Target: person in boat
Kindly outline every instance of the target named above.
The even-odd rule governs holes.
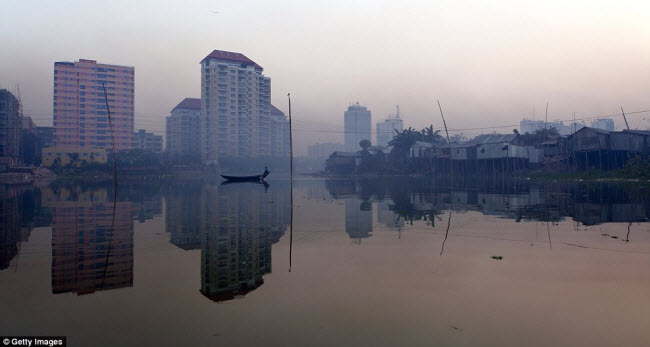
[[[270,175],[270,172],[266,166],[265,165],[265,169],[264,172],[262,176],[262,180],[263,179],[268,176],[269,173]]]

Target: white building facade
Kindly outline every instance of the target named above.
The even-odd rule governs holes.
[[[399,105],[397,108],[397,112],[394,116],[392,115],[380,122],[376,124],[376,139],[377,137],[376,145],[379,146],[386,147],[395,135],[395,131],[399,132],[403,131],[403,121],[401,118],[399,111]]]
[[[280,157],[282,158],[289,157],[290,153],[289,124],[288,120],[284,113],[271,104],[269,129],[270,131],[270,155],[273,157]]]
[[[201,134],[200,130],[201,108],[201,100],[196,98],[185,98],[171,111],[171,115],[166,120],[166,151],[175,155],[198,155],[200,148],[200,144]]]
[[[215,50],[201,61],[201,156],[204,163],[209,164],[217,164],[220,157],[245,158],[267,156],[271,155],[270,122],[270,105],[271,79],[263,75],[263,68],[242,54],[238,53]]]
[[[359,105],[359,103],[357,103],[348,107],[347,111],[344,112],[344,125],[345,141],[344,143],[347,151],[355,151],[360,149],[359,144],[360,141],[365,139],[371,141],[371,111],[364,106]]]

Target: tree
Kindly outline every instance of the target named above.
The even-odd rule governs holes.
[[[422,141],[437,144],[442,144],[446,143],[446,140],[439,134],[440,130],[433,131],[433,125],[429,125],[431,126],[425,128],[421,130],[422,137]]]
[[[364,150],[371,146],[371,142],[369,140],[365,139],[364,139],[359,142],[359,146]]]
[[[542,142],[547,140],[559,137],[560,135],[556,128],[552,127],[550,128],[539,129],[532,133],[528,133],[521,135],[524,143],[527,145],[538,145]]]
[[[400,132],[396,130],[396,134],[393,138],[388,144],[390,146],[394,146],[390,156],[393,167],[403,169],[404,165],[407,160],[409,151],[411,146],[417,141],[422,140],[422,134],[418,131],[410,127]]]

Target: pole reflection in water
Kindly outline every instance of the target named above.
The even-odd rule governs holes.
[[[268,190],[264,185],[256,183],[240,183],[224,185],[203,187],[200,195],[201,271],[201,294],[214,301],[231,300],[237,296],[244,295],[262,285],[264,276],[272,271],[271,245],[279,241],[290,222],[289,198],[287,187],[278,183],[278,190],[271,186]]]

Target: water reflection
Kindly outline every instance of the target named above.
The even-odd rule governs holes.
[[[130,287],[134,285],[134,219],[143,222],[162,214],[164,205],[164,227],[171,244],[183,250],[200,251],[201,291],[208,298],[219,301],[229,299],[258,287],[272,270],[271,247],[284,233],[290,222],[289,183],[281,181],[266,185],[251,183],[221,185],[195,181],[124,183],[118,189],[115,224],[112,228],[113,196],[111,184],[56,183],[44,188],[0,186],[0,271],[17,266],[22,243],[28,242],[33,228],[51,225],[51,292],[86,294],[101,290]],[[334,200],[342,209],[328,217],[341,220],[341,229],[354,244],[360,244],[378,232],[396,232],[397,239],[410,230],[439,227],[439,234],[446,235],[445,226],[453,231],[455,223],[464,223],[463,214],[471,212],[518,221],[541,221],[551,225],[569,218],[575,221],[575,228],[613,222],[624,222],[627,226],[621,240],[634,240],[631,223],[647,221],[650,214],[650,192],[636,184],[605,183],[538,183],[527,181],[468,181],[454,184],[423,178],[393,177],[355,180],[316,180],[298,181],[298,196],[325,206]],[[451,221],[447,215],[450,210],[454,215]],[[546,230],[551,245],[551,232]],[[311,213],[320,214],[317,207]]]
[[[52,208],[52,259],[51,268],[52,294],[73,292],[79,295],[89,294],[99,290],[107,290],[133,286],[133,237],[134,229],[133,218],[134,204],[129,201],[118,201],[115,205],[115,218],[113,226],[113,202],[109,200],[108,188],[84,190],[80,187],[63,187],[58,189],[46,188],[43,193],[44,205]]]
[[[378,220],[387,228],[401,231],[405,222],[411,224],[415,221],[423,221],[432,226],[443,219],[442,215],[450,209],[461,212],[476,211],[488,216],[496,216],[520,221],[525,220],[534,221],[557,222],[569,217],[585,226],[613,222],[646,222],[650,213],[650,193],[638,188],[635,184],[623,184],[602,182],[562,184],[558,183],[532,183],[528,181],[492,182],[468,182],[450,188],[449,182],[404,177],[385,179],[380,178],[351,181],[347,180],[328,180],[325,185],[332,197],[345,203],[346,231],[352,238],[368,238],[372,232],[372,204],[376,204]],[[392,219],[386,209],[393,213]]]
[[[272,272],[271,245],[277,242],[284,233],[289,223],[288,192],[281,184],[277,189],[268,189],[268,186],[252,183],[241,183],[208,187],[202,190],[200,197],[201,269],[201,294],[214,301],[232,300],[236,295],[243,295],[263,284],[263,276]]]
[[[8,268],[13,258],[17,256],[21,242],[27,241],[31,228],[22,226],[21,210],[22,200],[21,191],[16,187],[2,185],[0,188],[0,271]]]

